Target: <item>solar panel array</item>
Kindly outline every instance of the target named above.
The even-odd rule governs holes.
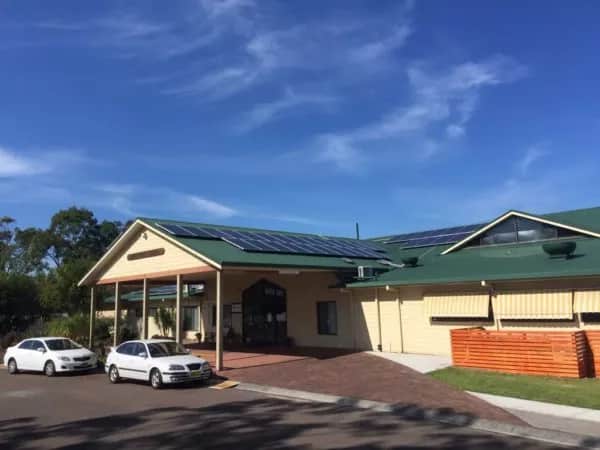
[[[280,253],[364,258],[369,259],[379,259],[386,258],[384,250],[373,247],[372,243],[335,238],[306,235],[295,235],[280,233],[224,229],[165,223],[155,223],[158,227],[175,236],[203,239],[213,239],[222,240],[242,250],[252,252]]]
[[[402,248],[412,248],[432,246],[456,243],[462,240],[483,226],[485,224],[474,224],[470,225],[460,226],[434,230],[410,233],[393,236],[385,240],[385,244],[402,244]]]

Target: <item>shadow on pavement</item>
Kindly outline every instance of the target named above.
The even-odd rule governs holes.
[[[378,449],[384,448],[413,449],[435,448],[440,449],[525,449],[558,448],[542,443],[497,435],[478,433],[470,429],[422,421],[408,421],[393,413],[380,413],[336,405],[292,402],[271,398],[252,399],[196,408],[172,407],[145,410],[136,413],[98,417],[50,425],[40,425],[35,417],[20,417],[0,422],[0,448],[21,449],[57,448],[67,449],[198,448],[224,449],[239,448],[281,449],[286,448],[299,449],[303,448]]]

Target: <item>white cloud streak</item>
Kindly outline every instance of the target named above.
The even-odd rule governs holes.
[[[270,122],[277,120],[294,109],[310,106],[328,106],[335,102],[336,98],[330,95],[307,93],[298,93],[288,88],[280,98],[272,101],[258,104],[247,112],[243,114],[236,127],[239,132],[246,132],[261,127]]]
[[[38,162],[35,158],[20,156],[13,151],[3,147],[0,147],[0,177],[15,177],[33,175],[50,170],[50,167],[46,167]]]
[[[537,144],[531,146],[526,149],[521,159],[517,163],[517,169],[521,175],[526,175],[529,171],[532,166],[539,160],[548,154],[548,152],[543,144]]]
[[[318,159],[336,164],[340,170],[356,170],[360,164],[360,155],[364,156],[367,143],[372,149],[374,144],[391,140],[396,141],[410,137],[420,136],[421,141],[429,142],[427,154],[434,154],[433,149],[440,145],[433,145],[434,140],[428,135],[434,125],[444,124],[447,137],[456,138],[463,136],[466,131],[466,125],[471,118],[479,102],[479,92],[484,88],[512,82],[524,76],[527,71],[525,67],[511,59],[503,56],[496,56],[486,60],[463,63],[433,74],[426,70],[420,65],[412,65],[407,72],[414,99],[411,104],[399,108],[384,116],[379,120],[350,131],[324,134],[318,137],[321,148]]]

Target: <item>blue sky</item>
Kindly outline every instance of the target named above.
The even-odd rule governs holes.
[[[45,226],[56,209],[76,205],[91,208],[102,218],[125,220],[141,215],[352,236],[356,220],[368,236],[478,222],[495,217],[510,208],[541,212],[600,205],[598,177],[600,162],[600,62],[598,55],[600,3],[580,0],[575,9],[560,1],[503,2],[297,1],[245,0],[154,2],[11,1],[0,3],[0,214],[14,216],[20,226]]]

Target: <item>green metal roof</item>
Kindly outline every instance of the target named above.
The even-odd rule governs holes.
[[[591,237],[573,239],[577,244],[577,249],[573,258],[550,258],[542,249],[543,242],[523,244],[469,247],[444,255],[439,254],[450,246],[442,246],[419,249],[422,255],[417,266],[398,268],[385,273],[371,281],[351,283],[349,287],[361,287],[395,285],[419,285],[502,280],[510,280],[600,275],[600,239]],[[412,249],[399,253],[413,256],[419,253]]]
[[[389,266],[381,263],[374,259],[358,258],[350,258],[353,262],[348,262],[342,257],[293,254],[250,252],[244,251],[222,240],[190,238],[169,235],[170,237],[192,250],[203,255],[222,266],[253,266],[328,269],[354,269],[358,266],[370,266],[376,268],[389,268]],[[246,228],[177,221],[152,218],[138,218],[142,222],[159,231],[155,226],[155,222],[171,224],[189,225],[193,226],[246,231],[256,231],[263,232],[271,230]],[[298,233],[279,231],[274,232],[284,234],[302,236],[317,236],[304,233]],[[387,250],[386,246],[380,245],[381,248]],[[354,240],[350,238],[337,238],[341,239]]]
[[[393,263],[401,264],[402,258],[410,256],[419,256],[418,267],[392,268],[379,260],[355,258],[350,263],[341,257],[274,253],[247,252],[221,240],[189,238],[170,236],[182,245],[223,266],[251,266],[332,269],[354,269],[358,266],[368,266],[388,270],[373,280],[351,283],[350,287],[455,283],[499,280],[544,278],[600,275],[600,239],[592,237],[581,237],[574,239],[578,244],[575,258],[551,258],[543,251],[541,242],[518,244],[461,248],[446,255],[440,254],[452,245],[407,249],[402,249],[400,245],[371,243],[386,250],[387,256]],[[562,224],[600,233],[600,207],[539,215],[527,214]],[[235,230],[266,231],[270,230],[214,225],[150,218],[139,218],[143,222],[154,229],[156,222],[182,225],[203,226]],[[275,232],[290,235],[314,235],[281,231]]]
[[[542,249],[543,242],[461,248],[445,255],[440,254],[452,245],[407,249],[402,249],[400,245],[395,245],[396,249],[387,253],[398,263],[403,257],[419,256],[419,266],[398,268],[382,274],[373,280],[351,283],[348,287],[371,287],[391,285],[418,285],[505,280],[586,276],[600,275],[600,239],[593,237],[577,237],[563,240],[573,240],[578,244],[575,256],[569,259],[561,258],[550,258]],[[539,215],[526,214],[600,234],[600,207]],[[387,247],[395,246],[389,243]]]

